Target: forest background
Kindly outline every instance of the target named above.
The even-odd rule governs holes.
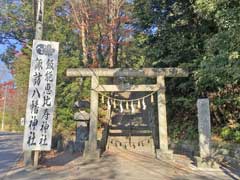
[[[65,138],[70,131],[74,131],[76,123],[73,119],[73,115],[76,110],[74,106],[75,102],[81,99],[89,99],[89,79],[84,79],[81,87],[78,79],[67,78],[65,73],[67,68],[85,67],[134,68],[153,67],[157,68],[174,67],[189,69],[190,76],[186,78],[167,78],[167,104],[168,110],[169,134],[172,140],[192,140],[197,139],[197,116],[196,103],[198,98],[208,97],[210,101],[212,128],[213,134],[223,140],[240,143],[240,137],[240,12],[240,0],[234,0],[112,0],[54,0],[45,2],[43,40],[56,41],[60,42],[60,46],[56,100],[56,109],[54,121],[54,132],[63,134]],[[16,87],[16,96],[13,103],[7,104],[6,113],[6,119],[9,129],[20,130],[20,118],[25,116],[26,100],[27,96],[32,40],[34,39],[36,10],[36,0],[2,0],[0,4],[0,44],[5,46],[6,51],[2,52],[0,58],[12,74]]]

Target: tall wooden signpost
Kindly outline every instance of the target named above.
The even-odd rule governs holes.
[[[51,149],[52,125],[54,106],[55,93],[56,83],[56,79],[58,59],[58,55],[59,43],[57,42],[42,41],[43,27],[44,4],[44,0],[37,0],[37,8],[36,27],[35,40],[33,42],[31,64],[29,83],[28,98],[26,110],[26,120],[25,125],[23,145],[24,155],[24,162],[26,166],[32,165],[32,151],[34,151],[34,167],[37,167],[38,161],[39,151],[43,150],[46,151]]]

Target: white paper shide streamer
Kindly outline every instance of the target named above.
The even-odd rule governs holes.
[[[142,104],[143,110],[146,110],[145,98],[142,99]]]
[[[107,102],[108,110],[112,109],[111,108],[110,98],[109,97]]]
[[[139,99],[137,103],[137,108],[140,109],[141,107],[141,103]]]
[[[129,104],[127,100],[126,103],[126,109],[129,110]]]
[[[135,111],[134,104],[132,100],[131,102],[131,112],[134,113]]]
[[[101,99],[102,103],[105,103],[105,98],[107,99],[106,104],[107,102],[107,109],[110,110],[111,110],[111,107],[113,104],[113,108],[116,109],[118,104],[119,104],[119,108],[121,113],[125,112],[124,111],[124,108],[127,110],[130,110],[132,114],[133,113],[137,112],[135,108],[139,109],[146,110],[147,106],[145,102],[145,98],[150,98],[150,102],[153,103],[154,103],[154,94],[156,91],[145,96],[140,98],[127,100],[115,98],[102,94],[100,95],[102,96]],[[134,103],[136,100],[136,107],[135,107]],[[122,106],[124,105],[124,107]]]
[[[120,101],[120,111],[122,114],[123,110],[122,101]]]

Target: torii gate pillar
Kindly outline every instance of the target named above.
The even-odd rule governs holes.
[[[84,151],[84,158],[89,159],[95,159],[99,158],[100,154],[100,152],[101,151],[97,150],[97,131],[98,113],[98,92],[95,91],[99,84],[99,78],[96,76],[92,76],[91,79],[91,83],[90,108],[90,114],[89,133],[89,139],[87,143],[84,145],[86,145]]]
[[[165,86],[165,80],[164,76],[158,76],[157,79],[157,84],[160,84],[161,88],[161,90],[158,90],[157,96],[158,108],[158,123],[159,141],[159,149],[156,149],[156,158],[161,159],[172,159],[173,155],[173,151],[169,150],[168,147],[168,141],[167,122],[167,116],[166,107]]]

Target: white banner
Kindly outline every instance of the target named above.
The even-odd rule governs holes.
[[[23,146],[23,150],[51,150],[52,129],[52,125],[54,109],[54,105],[56,84],[57,73],[58,55],[59,43],[39,40],[34,40],[33,43],[30,74],[29,83],[28,97],[26,111],[26,120],[25,125]]]

